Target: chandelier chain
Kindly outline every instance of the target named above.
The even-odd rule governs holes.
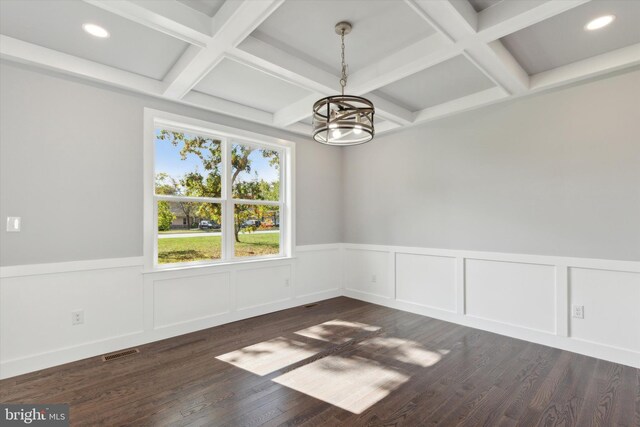
[[[341,77],[340,82],[342,95],[344,95],[344,90],[347,83],[347,66],[345,62],[345,45],[344,41],[345,31],[344,28],[341,32]]]
[[[373,139],[375,133],[374,124],[375,107],[371,101],[361,96],[345,95],[345,89],[347,84],[349,72],[345,57],[345,38],[352,30],[351,22],[341,21],[334,26],[335,32],[340,37],[341,65],[339,80],[341,88],[341,94],[323,97],[314,103],[312,112],[313,116],[313,139],[319,143],[338,146],[347,146],[365,143]]]

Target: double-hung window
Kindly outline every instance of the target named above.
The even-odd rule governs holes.
[[[145,248],[148,268],[158,269],[291,256],[293,232],[292,197],[292,168],[293,144],[246,131],[147,109],[145,115]]]

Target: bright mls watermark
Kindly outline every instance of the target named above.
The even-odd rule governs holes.
[[[0,426],[20,426],[31,425],[29,426],[56,427],[69,426],[69,404],[0,404]]]

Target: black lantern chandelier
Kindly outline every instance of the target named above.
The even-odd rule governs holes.
[[[313,107],[313,138],[318,142],[329,145],[344,146],[361,144],[370,141],[374,136],[374,115],[375,111],[373,103],[366,98],[343,94],[347,83],[347,66],[345,62],[345,53],[344,35],[351,33],[352,25],[348,22],[339,22],[335,27],[335,31],[341,38],[342,63],[340,84],[341,88],[341,95],[330,96],[318,100]]]

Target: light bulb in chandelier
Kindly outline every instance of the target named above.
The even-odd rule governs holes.
[[[375,109],[373,103],[367,99],[359,96],[345,95],[345,89],[348,77],[345,59],[344,37],[351,32],[352,28],[351,24],[347,22],[339,22],[335,27],[336,32],[341,38],[341,51],[342,55],[340,84],[341,88],[341,94],[320,99],[313,105],[313,136],[316,141],[325,144],[343,146],[361,144],[369,141],[375,136],[374,119]]]
[[[337,114],[336,110],[331,110],[329,124],[329,128],[331,129],[335,129],[339,126],[338,125],[336,121]]]
[[[356,123],[353,128],[353,130],[354,134],[359,135],[362,133],[361,119],[358,115],[356,118]]]

